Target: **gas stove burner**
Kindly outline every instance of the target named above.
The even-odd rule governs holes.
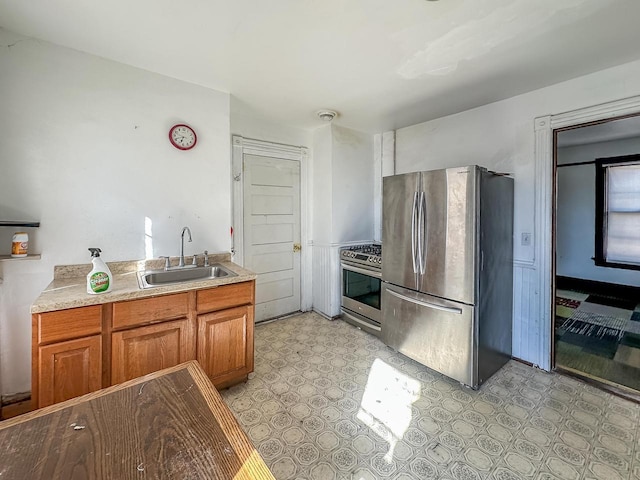
[[[346,251],[347,250],[355,252],[375,255],[380,256],[382,252],[382,246],[378,244],[368,244],[366,245],[358,245],[354,246],[346,247]]]
[[[360,245],[344,247],[341,250],[341,259],[354,263],[366,265],[372,268],[380,269],[382,261],[382,245],[378,244],[367,244],[365,245]]]

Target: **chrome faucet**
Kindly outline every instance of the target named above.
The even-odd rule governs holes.
[[[186,226],[182,229],[181,236],[181,247],[179,261],[178,267],[185,267],[184,252],[184,236],[185,232],[188,232],[188,242],[192,242],[192,238],[190,228]]]

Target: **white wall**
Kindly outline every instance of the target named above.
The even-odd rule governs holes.
[[[340,313],[340,272],[339,249],[343,244],[370,242],[374,237],[374,205],[373,201],[374,188],[373,181],[374,177],[373,136],[365,133],[332,124],[316,129],[313,134],[313,171],[312,180],[314,217],[313,222],[313,309],[326,316],[333,317]]]
[[[232,135],[238,135],[248,138],[289,145],[294,146],[302,146],[310,148],[313,141],[313,131],[293,126],[275,122],[248,106],[232,94],[230,102],[230,117],[231,131]]]
[[[640,94],[640,60],[575,79],[481,107],[398,130],[396,134],[396,173],[473,164],[483,165],[497,171],[513,173],[515,178],[514,259],[514,336],[513,355],[536,364],[548,364],[548,359],[541,358],[539,336],[548,336],[551,332],[541,332],[542,325],[533,299],[538,295],[535,279],[538,259],[534,258],[535,237],[534,226],[534,196],[535,192],[534,157],[534,117],[560,113]],[[533,233],[531,246],[521,246],[521,235],[524,231]]]
[[[1,392],[7,394],[30,390],[31,341],[30,304],[50,281],[56,264],[87,263],[89,259],[88,246],[100,246],[107,261],[145,258],[145,217],[152,221],[153,255],[178,255],[180,229],[187,224],[193,232],[193,243],[185,245],[185,253],[230,250],[230,159],[229,95],[100,58],[0,30],[0,130],[4,133],[0,146],[0,219],[32,219],[41,221],[41,228],[32,231],[31,251],[42,253],[42,260],[0,262],[0,275],[5,279],[0,288],[0,343]],[[175,149],[168,141],[168,128],[179,122],[189,123],[198,133],[198,143],[193,150],[185,152]],[[8,253],[13,229],[3,229],[0,239],[0,254]]]
[[[311,175],[313,196],[312,202],[313,206],[313,211],[312,236],[314,244],[328,244],[331,242],[332,220],[332,141],[331,124],[317,129],[313,133],[313,166]]]
[[[557,222],[556,269],[557,275],[619,284],[640,286],[640,271],[596,266],[592,258],[595,254],[595,164],[559,167],[557,171]],[[636,154],[640,153],[640,137],[627,139],[561,148],[558,149],[557,158],[559,165],[591,161],[600,158]]]
[[[336,245],[348,242],[369,241],[373,240],[373,209],[374,177],[373,136],[368,134],[332,124],[316,129],[313,133],[313,153],[314,157],[312,179],[314,217],[313,222],[313,234],[314,244]]]
[[[374,191],[373,178],[373,139],[372,135],[338,126],[332,125],[333,144],[332,161],[332,191],[333,195],[332,230],[331,239],[333,243],[368,241],[373,241],[373,195]]]

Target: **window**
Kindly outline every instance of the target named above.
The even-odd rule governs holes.
[[[596,160],[596,213],[595,264],[601,266],[619,268],[640,269],[640,155],[600,159]]]

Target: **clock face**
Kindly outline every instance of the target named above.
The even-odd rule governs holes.
[[[171,128],[169,134],[169,138],[172,144],[177,148],[183,150],[187,150],[192,148],[195,146],[197,139],[195,132],[192,128],[183,124],[179,124],[181,125],[176,125]]]

